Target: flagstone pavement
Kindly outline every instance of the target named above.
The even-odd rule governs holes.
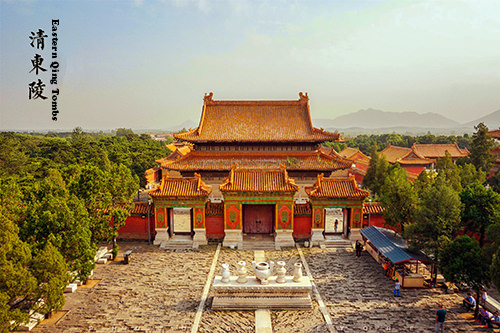
[[[39,325],[33,332],[190,332],[216,249],[215,245],[205,246],[196,251],[184,250],[162,250],[157,247],[141,242],[120,242],[120,248],[124,251],[134,248],[134,258],[128,266],[118,261],[96,267],[93,279],[101,279],[94,288],[79,288],[74,294],[66,294],[65,310],[70,310],[56,325]],[[433,332],[435,314],[438,302],[442,302],[447,312],[446,332],[493,332],[464,319],[464,312],[461,308],[462,295],[458,294],[447,294],[441,289],[428,289],[402,290],[400,298],[394,298],[392,291],[394,282],[384,277],[382,268],[365,252],[359,259],[351,251],[330,249],[302,248],[303,252],[322,298],[333,321],[336,332]],[[254,311],[210,311],[211,292],[201,318],[199,332],[255,332]],[[316,301],[312,311],[272,311],[271,318],[274,332],[329,332]],[[238,260],[245,260],[250,264],[253,259],[253,251],[239,251],[222,248],[220,253],[215,274],[220,274],[220,263],[228,262],[234,275]],[[285,260],[290,275],[294,263],[301,261],[296,248],[282,251],[265,251],[268,260]]]

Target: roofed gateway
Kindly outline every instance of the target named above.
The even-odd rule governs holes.
[[[336,233],[346,235],[360,228],[363,202],[368,193],[360,189],[350,174],[353,161],[336,154],[330,154],[320,147],[324,141],[341,141],[341,135],[313,127],[311,119],[308,94],[299,93],[299,100],[271,101],[216,101],[211,93],[205,96],[199,126],[174,136],[180,145],[183,141],[190,148],[181,154],[159,160],[163,175],[169,175],[151,195],[155,201],[156,233],[155,243],[166,246],[176,238],[177,234],[189,234],[197,245],[207,244],[208,240],[222,240],[225,246],[242,247],[248,237],[261,237],[274,239],[275,247],[293,246],[297,239],[309,239],[319,245],[324,244],[325,235]],[[188,218],[190,229],[177,232]],[[332,173],[342,174],[341,178],[332,179]]]

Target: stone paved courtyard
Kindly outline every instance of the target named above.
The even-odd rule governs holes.
[[[64,309],[70,311],[55,325],[40,325],[33,332],[190,332],[216,249],[214,245],[203,247],[196,251],[178,250],[166,251],[142,242],[120,242],[121,250],[134,249],[134,260],[128,265],[114,262],[96,267],[93,279],[102,280],[93,288],[79,288],[74,294],[66,294],[66,304]],[[402,298],[395,298],[392,293],[393,282],[383,277],[383,271],[366,252],[358,259],[351,251],[313,248],[302,250],[337,332],[433,332],[434,318],[438,302],[442,302],[448,312],[446,332],[493,332],[488,329],[470,323],[463,318],[463,311],[460,307],[462,296],[458,294],[446,294],[442,289],[420,290],[402,290]],[[242,311],[222,312],[209,310],[213,293],[210,293],[201,318],[199,332],[254,332],[254,311]],[[316,302],[312,311],[272,311],[271,316],[274,332],[328,332],[327,326]],[[238,251],[221,248],[215,274],[220,274],[220,263],[228,262],[234,275],[237,260],[253,261],[253,251]],[[266,258],[273,260],[285,260],[290,275],[293,263],[301,261],[296,248],[283,251],[266,251]]]

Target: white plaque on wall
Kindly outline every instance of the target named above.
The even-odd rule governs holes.
[[[173,230],[174,234],[175,232],[179,233],[180,232],[187,233],[191,232],[191,208],[173,208]]]

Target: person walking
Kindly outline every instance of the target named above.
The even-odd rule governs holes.
[[[400,292],[401,284],[397,278],[396,277],[395,283],[395,287],[393,291],[394,292],[394,296],[396,297],[400,297]]]
[[[438,308],[439,308],[436,313],[435,326],[435,332],[437,333],[440,331],[441,333],[445,332],[444,331],[445,324],[446,310],[443,309],[443,304],[439,303],[441,304],[438,304]]]
[[[335,220],[334,225],[334,232],[337,233],[338,227],[338,220]]]
[[[363,247],[359,240],[357,240],[356,242],[355,249],[357,258],[361,256],[361,252],[363,248]]]

